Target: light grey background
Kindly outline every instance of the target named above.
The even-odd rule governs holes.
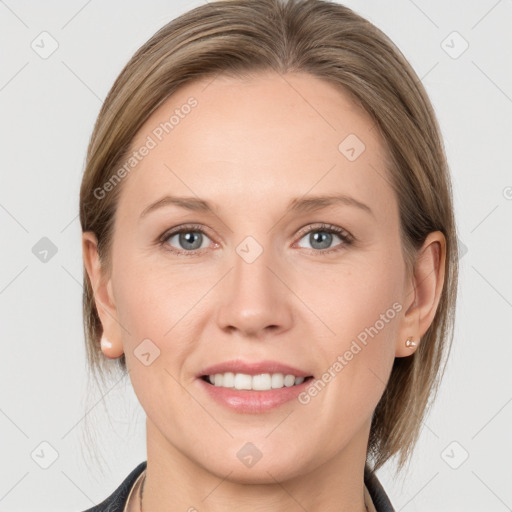
[[[0,270],[0,304],[2,343],[0,401],[0,511],[82,511],[106,498],[138,463],[146,459],[144,415],[127,378],[113,385],[107,395],[85,397],[87,376],[81,319],[82,271],[78,195],[87,144],[102,101],[128,58],[161,26],[202,1],[45,1],[0,0],[0,43],[3,55],[0,68],[1,142],[0,222],[3,246]],[[451,360],[439,396],[427,420],[405,481],[392,479],[391,463],[377,473],[397,511],[474,511],[499,512],[512,509],[511,469],[512,451],[512,336],[512,176],[510,155],[512,127],[512,4],[511,0],[453,1],[399,0],[383,2],[374,0],[344,2],[386,32],[410,61],[426,87],[439,117],[452,174],[459,237],[463,245],[456,333]],[[57,251],[45,264],[32,251],[43,236],[55,244]],[[85,446],[84,416],[98,439],[90,457]],[[31,47],[50,50],[52,38],[59,46],[53,54],[44,59]],[[104,472],[93,457],[96,453],[104,462]],[[52,462],[53,449],[57,458],[46,470],[40,466]],[[465,39],[470,46],[460,56]]]

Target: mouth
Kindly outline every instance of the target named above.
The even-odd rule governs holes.
[[[212,386],[240,391],[267,391],[298,386],[308,382],[313,379],[313,376],[296,376],[292,374],[274,373],[265,373],[253,375],[241,373],[227,372],[223,373],[219,373],[200,376],[203,381]]]
[[[238,413],[264,413],[272,410],[296,399],[310,384],[314,377],[309,371],[277,361],[268,360],[258,361],[249,361],[238,358],[208,366],[196,374],[196,380],[206,395],[222,406]]]
[[[297,399],[306,389],[315,378],[311,375],[295,375],[291,373],[254,373],[254,374],[224,371],[224,373],[209,373],[198,376],[196,382],[200,384],[199,388],[203,390],[208,397],[223,407],[240,414],[252,414],[265,413]]]

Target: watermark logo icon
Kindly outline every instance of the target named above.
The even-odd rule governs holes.
[[[469,458],[469,454],[465,448],[461,444],[456,441],[452,441],[441,453],[441,457],[446,463],[449,466],[453,469],[457,469]]]
[[[134,354],[140,362],[146,366],[151,365],[160,355],[160,350],[158,346],[148,338],[146,338],[140,343],[134,351]]]
[[[43,59],[47,59],[58,49],[59,45],[56,39],[50,34],[46,31],[42,31],[31,43],[31,48]]]
[[[242,258],[247,263],[252,263],[261,255],[263,251],[263,247],[259,244],[255,238],[251,236],[248,236],[237,246],[236,251]]]
[[[465,38],[457,31],[452,31],[441,43],[441,48],[453,59],[457,59],[469,48],[469,44]]]
[[[47,263],[56,254],[58,250],[56,245],[47,237],[42,237],[32,248],[32,253],[43,263]]]
[[[248,442],[237,452],[237,456],[240,461],[249,468],[252,468],[262,457],[262,453],[252,442]]]
[[[43,469],[48,469],[57,459],[59,455],[56,449],[47,441],[42,441],[31,453],[31,458]]]
[[[350,134],[339,144],[338,149],[350,162],[354,161],[365,151],[366,147],[362,140],[354,134]]]

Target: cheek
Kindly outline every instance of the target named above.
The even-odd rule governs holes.
[[[118,259],[116,282],[116,306],[120,318],[126,322],[128,330],[147,336],[151,333],[158,338],[162,338],[180,319],[185,317],[187,313],[204,293],[211,279],[207,275],[201,276],[199,267],[185,269],[179,265],[172,265],[163,256],[156,259],[139,257]]]
[[[193,290],[186,286],[190,278],[182,275],[167,273],[150,266],[136,265],[128,261],[124,263],[123,274],[120,266],[118,277],[120,281],[118,288],[119,298],[117,299],[119,320],[126,329],[122,329],[123,342],[127,365],[134,390],[142,406],[150,417],[157,418],[162,415],[162,403],[171,410],[180,410],[183,406],[183,400],[189,400],[179,384],[183,379],[181,372],[184,362],[195,348],[192,333],[194,318],[192,308],[204,291],[199,292],[198,287]]]
[[[332,268],[316,274],[314,280],[303,281],[301,288],[300,296],[306,298],[308,303],[325,323],[338,336],[355,336],[366,327],[373,325],[401,298],[400,292],[403,287],[400,266],[395,263],[370,258],[341,267],[338,271]],[[394,310],[390,312],[391,317],[396,317]]]
[[[116,293],[116,301],[118,320],[122,326],[121,331],[127,365],[131,372],[134,387],[142,404],[151,404],[158,399],[172,401],[171,397],[180,396],[174,379],[181,380],[191,378],[185,372],[183,364],[196,350],[205,315],[204,308],[207,301],[199,301],[214,284],[212,272],[204,275],[198,270],[184,270],[184,267],[172,268],[168,263],[157,265],[147,264],[141,260],[125,258],[118,266]],[[166,390],[163,396],[157,397],[162,390]]]
[[[327,365],[334,363],[340,355],[345,357],[347,371],[343,370],[347,377],[357,371],[359,380],[363,375],[372,376],[371,370],[385,382],[394,358],[396,338],[399,326],[399,320],[403,306],[400,291],[403,286],[400,261],[394,258],[375,258],[336,272],[329,270],[322,276],[316,276],[313,286],[312,281],[297,294],[307,298],[308,305],[318,316],[314,321],[319,327],[314,329],[317,340],[317,347],[322,353],[322,358]]]
[[[354,418],[361,422],[368,418],[382,396],[394,361],[395,344],[402,307],[398,291],[400,279],[393,279],[393,273],[383,273],[383,267],[376,264],[371,271],[349,273],[335,280],[331,280],[323,289],[323,294],[318,294],[316,304],[321,305],[318,309],[322,319],[334,333],[327,334],[323,340],[317,340],[317,351],[321,353],[324,364],[324,372],[319,378],[319,389],[325,384],[325,391],[320,391],[322,406],[320,414],[325,416],[327,424],[329,418],[336,417],[338,422],[349,430],[355,427]],[[321,297],[330,298],[322,302]]]

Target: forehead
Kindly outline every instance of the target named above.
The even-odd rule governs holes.
[[[305,73],[279,75],[275,73],[261,73],[251,78],[243,79],[220,76],[192,82],[179,89],[148,118],[132,142],[131,151],[144,152],[124,183],[120,202],[128,202],[140,212],[147,203],[167,193],[199,196],[221,202],[236,203],[236,197],[248,207],[248,201],[259,202],[270,196],[277,202],[306,194],[340,191],[354,194],[361,200],[370,202],[390,200],[392,196],[384,166],[385,151],[383,143],[372,119],[349,95],[334,85]]]

